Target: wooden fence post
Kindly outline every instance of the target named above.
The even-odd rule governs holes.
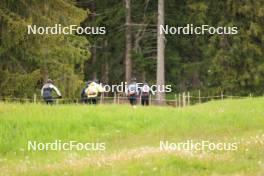
[[[149,105],[152,105],[152,95],[150,93],[149,100]]]
[[[34,94],[33,97],[33,101],[35,105],[37,101],[37,96],[35,92]]]
[[[224,100],[223,90],[222,92],[221,90],[221,100]]]
[[[116,101],[116,92],[114,92],[114,97],[113,102],[115,105]]]
[[[177,94],[175,94],[175,107],[177,107],[177,103],[178,99],[177,98]]]
[[[103,102],[103,93],[102,91],[100,98],[100,104],[104,103]]]
[[[183,100],[183,107],[187,106],[186,105],[186,98],[185,93],[184,91],[182,96]]]
[[[181,94],[179,92],[178,99],[178,104],[180,108],[181,106]]]
[[[201,104],[201,91],[199,89],[199,104]]]
[[[187,99],[188,97],[187,101],[188,99],[187,105],[190,106],[190,93],[189,91],[187,97],[188,95]]]

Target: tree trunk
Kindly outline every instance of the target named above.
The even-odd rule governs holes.
[[[101,79],[102,83],[107,84],[109,84],[109,67],[108,58],[109,60],[108,55],[108,42],[109,41],[105,40],[104,45],[105,52],[103,60],[104,62],[101,67]]]
[[[164,33],[160,33],[160,29],[161,25],[164,26],[164,0],[158,0],[158,20],[157,33],[157,65],[157,87],[163,88],[160,86],[165,86],[165,77],[164,62],[164,58],[165,42],[164,44],[165,37]],[[165,101],[165,92],[157,91],[157,94],[158,104],[163,105],[161,104],[165,104],[164,99]]]
[[[42,72],[43,84],[47,82],[45,81],[47,81],[49,77],[48,70],[45,62],[45,65],[42,71],[40,72]]]
[[[91,67],[92,69],[92,73],[91,77],[93,80],[97,79],[97,63],[96,65],[97,59],[97,44],[96,39],[93,43],[92,52],[92,63]],[[94,12],[96,10],[96,6],[95,2],[92,2],[91,7],[92,12]],[[94,16],[93,14],[91,17],[92,20],[95,20],[96,18],[95,14]]]
[[[132,70],[131,50],[132,46],[131,31],[131,0],[125,0],[126,16],[126,45],[125,62],[125,81],[128,82],[131,80]]]
[[[146,71],[142,71],[142,82],[145,83],[146,81]]]
[[[105,84],[109,84],[109,65],[107,60],[104,66],[104,79],[103,79]]]
[[[95,79],[97,79],[96,65],[97,55],[96,57],[97,53],[96,42],[92,48],[92,77],[93,81]]]

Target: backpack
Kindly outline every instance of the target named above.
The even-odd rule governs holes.
[[[46,98],[51,98],[52,97],[52,93],[53,89],[48,85],[45,85],[43,89],[43,97]]]
[[[150,91],[150,89],[148,85],[144,85],[141,90],[142,92],[142,96],[148,96]]]
[[[88,97],[90,96],[94,97],[97,96],[98,91],[96,85],[94,84],[90,84],[86,90],[85,91]]]
[[[136,94],[137,92],[137,85],[135,84],[131,84],[130,86],[129,84],[128,91],[128,95],[131,96]]]

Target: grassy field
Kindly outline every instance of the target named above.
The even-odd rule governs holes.
[[[230,100],[214,102],[183,108],[161,107],[141,107],[133,108],[129,106],[106,105],[93,107],[81,105],[67,105],[49,106],[37,104],[0,104],[0,175],[92,175],[107,176],[112,175],[117,176],[126,175],[130,176],[143,175],[156,176],[160,175],[177,176],[204,176],[208,175],[217,176],[221,175],[236,176],[264,176],[264,98],[258,98],[254,99]],[[232,151],[164,151],[160,150],[160,141],[176,142],[209,140],[213,142],[238,143],[238,150]],[[35,141],[46,143],[60,140],[64,142],[74,140],[82,143],[93,142],[104,142],[106,146],[106,151],[32,151],[28,151],[28,141]]]

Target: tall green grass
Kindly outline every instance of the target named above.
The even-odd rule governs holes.
[[[183,108],[161,107],[139,107],[135,108],[125,105],[100,105],[96,106],[74,105],[64,105],[50,106],[39,104],[0,104],[0,168],[4,174],[19,175],[61,175],[65,174],[72,175],[249,175],[264,174],[263,167],[264,159],[264,98],[255,98],[257,99],[230,100],[214,102]],[[185,141],[189,139],[227,142],[243,141],[237,152],[220,152],[205,154],[204,158],[200,159],[200,154],[188,156],[161,153],[146,155],[136,159],[132,156],[107,163],[96,165],[91,164],[75,166],[63,162],[74,156],[74,162],[82,161],[82,158],[94,158],[110,156],[114,153],[136,149],[143,147],[159,147],[160,140],[168,140],[172,142]],[[86,142],[106,142],[106,152],[64,151],[27,151],[27,140],[35,140],[41,142],[53,142],[54,140]],[[53,167],[43,167],[49,165]]]

